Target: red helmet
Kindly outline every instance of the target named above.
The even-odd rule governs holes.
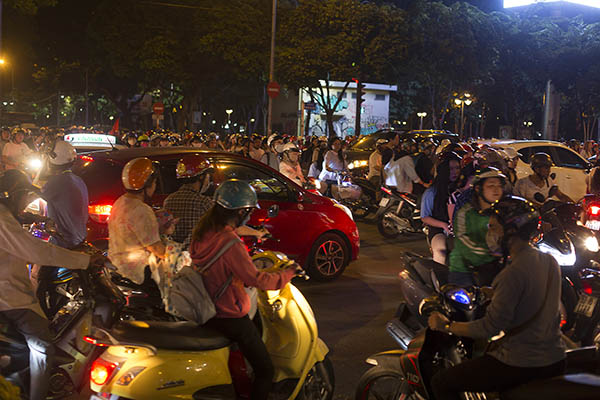
[[[177,179],[191,178],[195,177],[204,173],[211,173],[215,170],[210,163],[203,156],[196,154],[192,155],[186,156],[179,160],[176,169],[176,175]]]

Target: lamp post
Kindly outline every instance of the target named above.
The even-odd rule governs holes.
[[[226,128],[229,129],[230,127],[230,116],[233,112],[233,109],[226,109],[225,112],[226,112],[228,116],[227,119],[228,117]]]
[[[417,115],[420,119],[420,125],[419,129],[422,130],[423,128],[423,118],[427,116],[427,113],[425,112],[418,112]]]
[[[457,98],[455,99],[455,103],[456,105],[461,107],[461,112],[460,135],[462,139],[464,136],[464,106],[467,105],[467,106],[471,105],[473,101],[469,98],[472,96],[468,93],[464,93],[463,98]]]

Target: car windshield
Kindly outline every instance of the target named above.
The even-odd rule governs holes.
[[[351,147],[352,150],[359,151],[373,150],[375,148],[375,144],[378,139],[383,138],[391,139],[394,135],[394,132],[386,131],[380,131],[382,132],[377,132],[370,135],[363,136],[353,145]]]

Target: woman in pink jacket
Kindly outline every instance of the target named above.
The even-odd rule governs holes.
[[[215,302],[217,315],[206,323],[206,327],[215,329],[231,340],[237,342],[242,352],[253,368],[255,376],[252,388],[251,400],[260,400],[267,399],[272,383],[274,368],[266,347],[254,323],[249,319],[250,299],[243,287],[254,287],[264,290],[275,290],[283,288],[296,273],[297,265],[277,273],[262,272],[256,269],[245,247],[234,230],[247,222],[254,209],[258,208],[257,197],[253,188],[244,181],[230,180],[222,183],[215,192],[215,204],[198,223],[193,233],[190,251],[195,268],[200,269],[212,260],[221,249],[233,240],[237,241],[222,254],[203,275],[206,288]]]

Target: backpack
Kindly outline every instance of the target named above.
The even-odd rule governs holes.
[[[229,276],[227,280],[218,291],[213,300],[205,287],[202,275],[231,247],[242,240],[235,238],[223,246],[217,254],[205,265],[198,272],[190,267],[183,267],[173,279],[169,295],[169,312],[186,320],[202,325],[215,316],[216,314],[215,302],[221,297],[232,282],[233,276]]]

